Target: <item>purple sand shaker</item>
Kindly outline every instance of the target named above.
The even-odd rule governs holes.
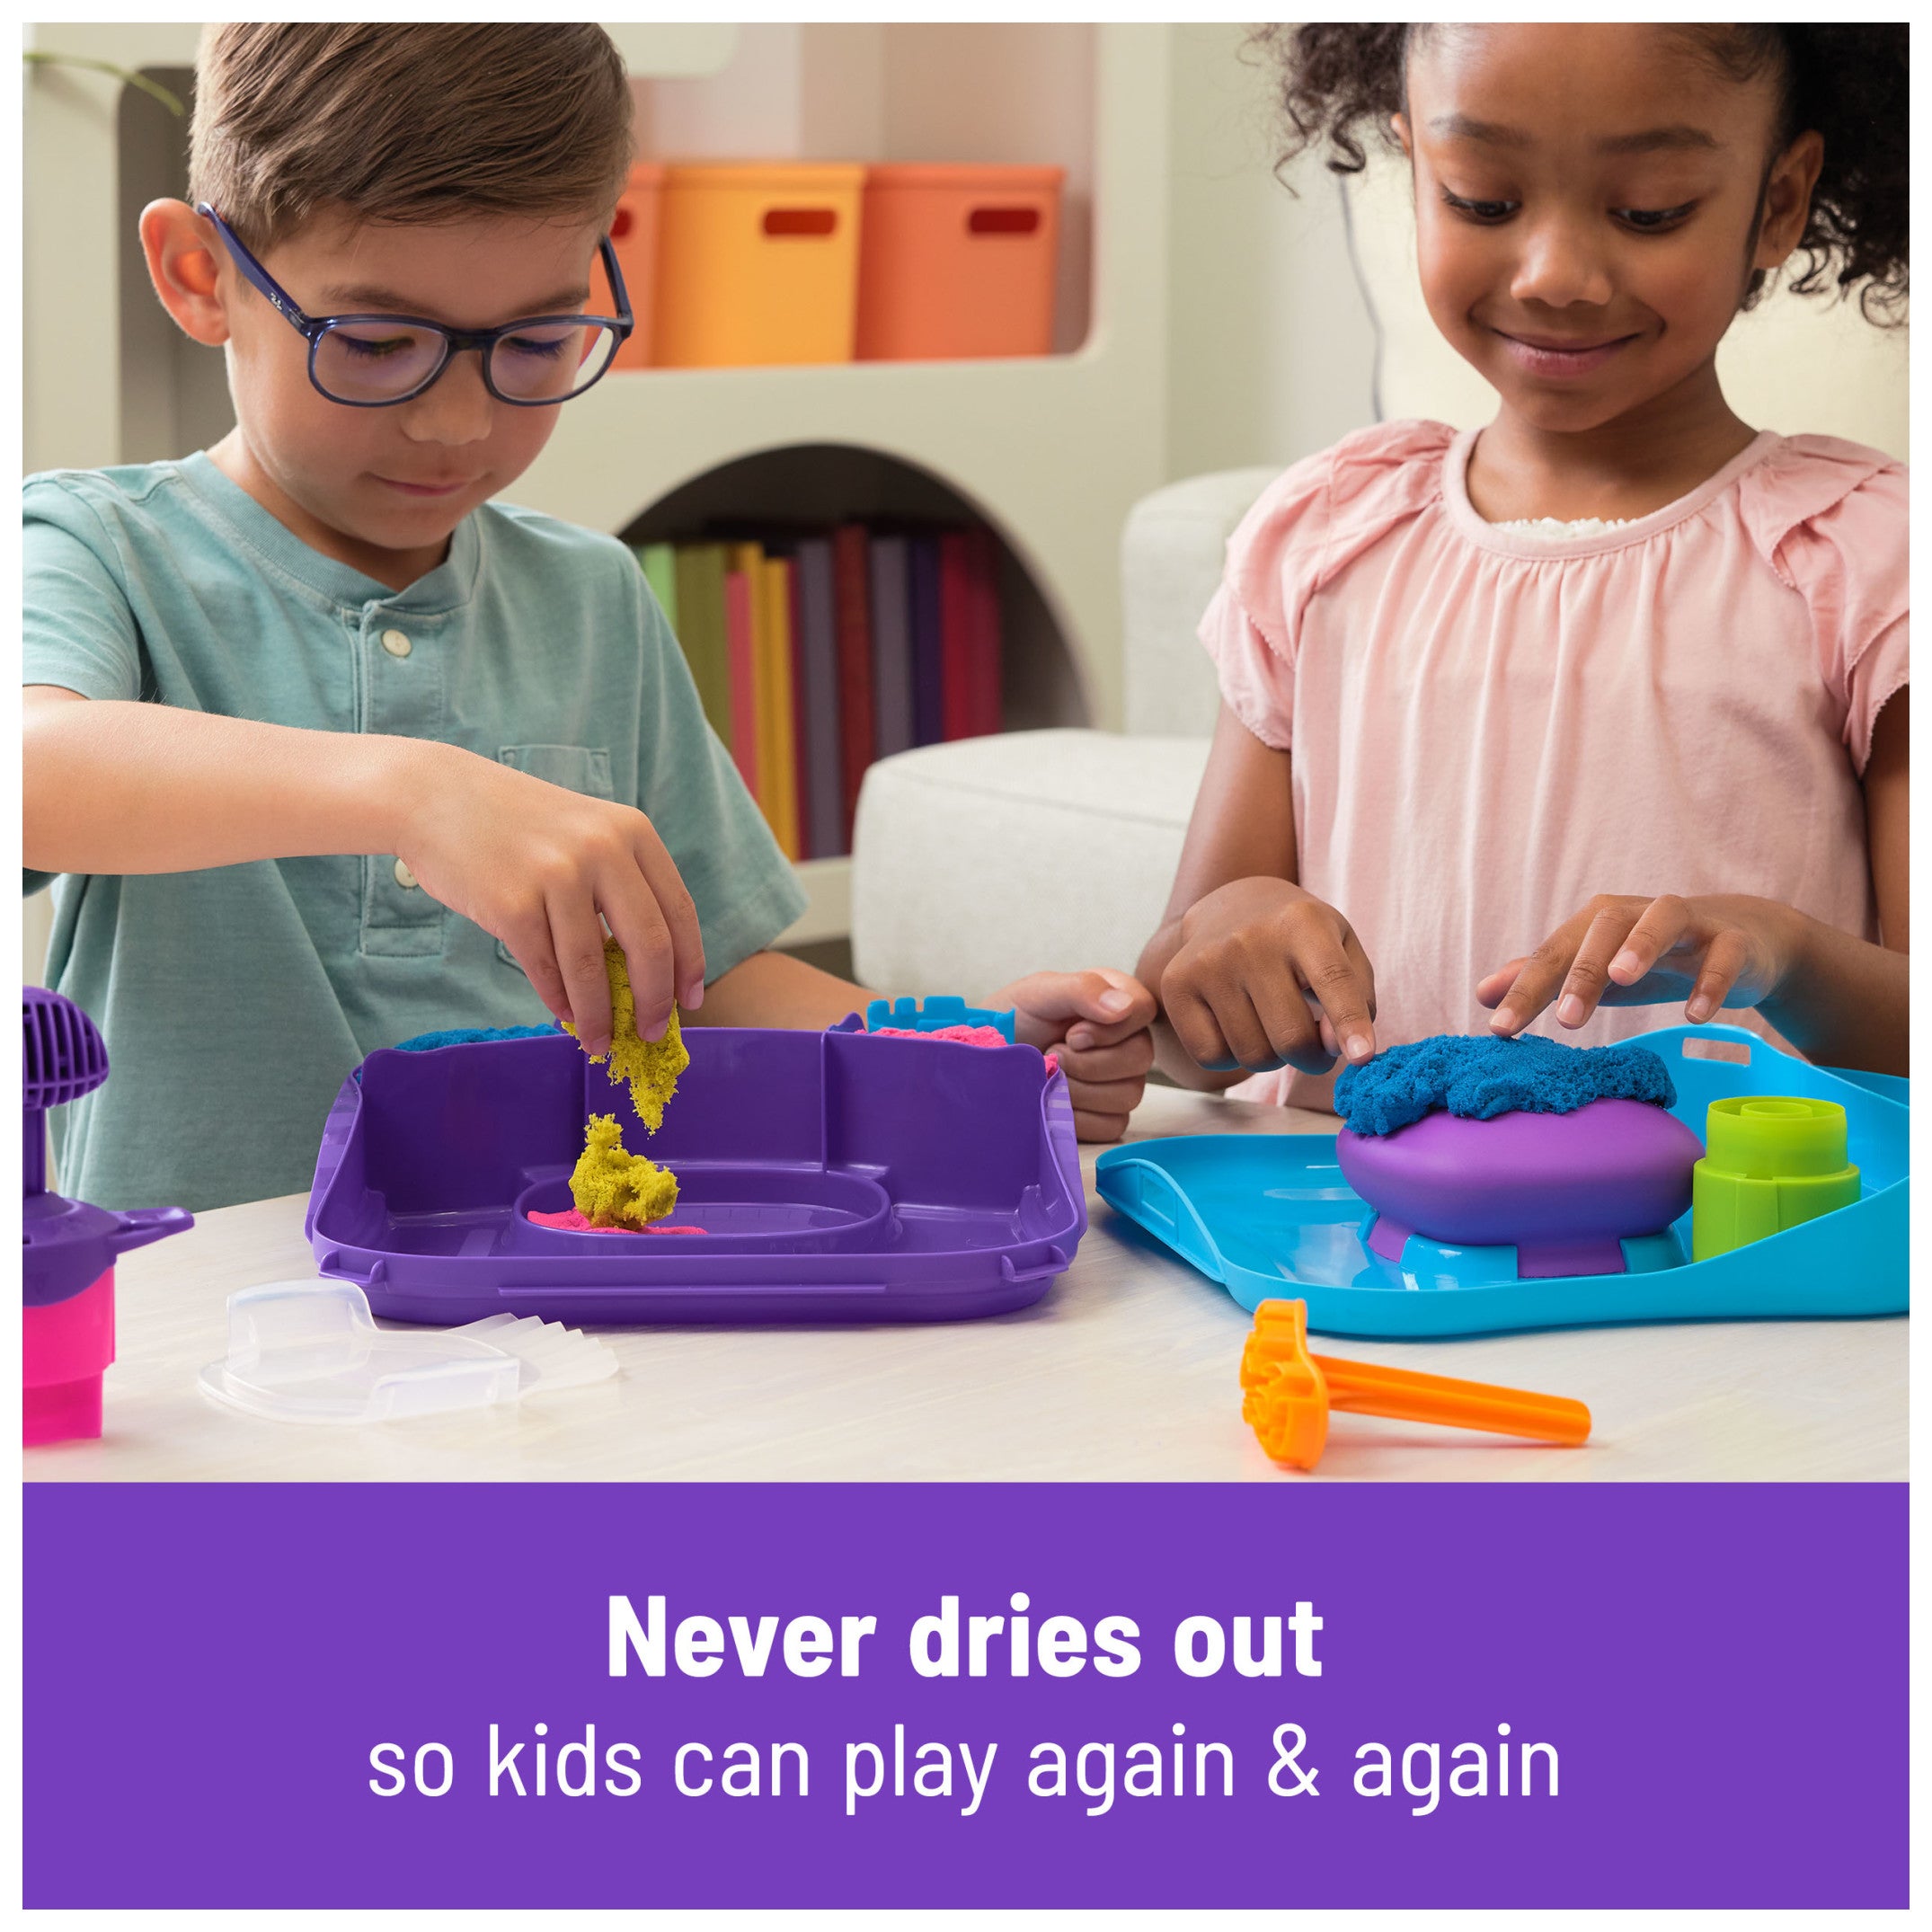
[[[81,1008],[61,995],[36,987],[23,988],[23,1443],[29,1446],[102,1434],[102,1376],[114,1356],[113,1263],[118,1254],[189,1227],[193,1217],[178,1207],[115,1213],[52,1193],[46,1187],[45,1112],[101,1086],[109,1072],[102,1035]]]

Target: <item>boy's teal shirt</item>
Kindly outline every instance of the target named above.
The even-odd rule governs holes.
[[[696,900],[711,979],[772,942],[802,911],[805,896],[703,713],[682,654],[632,554],[618,542],[524,510],[487,504],[458,526],[443,564],[400,593],[308,548],[199,453],[176,463],[32,476],[25,485],[23,682],[317,730],[438,739],[580,792],[634,805],[651,819]],[[325,1115],[344,1078],[367,1053],[429,1030],[541,1023],[549,1016],[510,953],[484,931],[398,879],[393,855],[305,857],[169,874],[59,877],[47,983],[76,1000],[103,1031],[111,1068],[104,1088],[53,1115],[58,1186],[68,1196],[114,1208],[174,1204],[201,1210],[307,1188]]]

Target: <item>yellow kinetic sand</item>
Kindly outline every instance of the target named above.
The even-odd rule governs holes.
[[[676,1205],[679,1190],[674,1175],[643,1157],[632,1156],[623,1147],[619,1126],[614,1115],[592,1115],[587,1122],[585,1148],[571,1178],[573,1205],[594,1227],[640,1228],[669,1214]]]
[[[627,1082],[635,1109],[650,1132],[654,1133],[661,1124],[664,1107],[674,1095],[678,1079],[690,1061],[683,1042],[675,1005],[663,1037],[654,1043],[641,1040],[636,1028],[634,1001],[623,950],[616,938],[605,939],[605,956],[614,1015],[611,1047],[607,1056],[589,1056],[596,1065],[608,1059],[614,1077]],[[565,1028],[574,1035],[576,1029],[566,1021]]]
[[[571,1179],[573,1204],[593,1227],[641,1228],[670,1214],[679,1193],[674,1175],[648,1159],[627,1152],[615,1115],[593,1115],[587,1121],[585,1147]],[[674,1006],[664,1036],[655,1043],[643,1041],[636,1031],[634,999],[622,948],[615,938],[606,938],[605,955],[614,1019],[608,1055],[589,1056],[595,1065],[608,1059],[614,1076],[627,1082],[635,1111],[650,1133],[656,1133],[680,1075],[689,1064]]]

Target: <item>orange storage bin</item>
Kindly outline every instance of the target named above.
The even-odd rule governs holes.
[[[616,354],[612,366],[618,368],[640,368],[651,366],[660,201],[665,168],[660,163],[638,161],[631,168],[627,185],[613,217],[610,234],[635,321],[634,330]],[[599,306],[609,297],[600,269],[593,273],[592,311],[615,315],[615,307]]]
[[[698,367],[841,362],[853,359],[862,191],[865,170],[859,164],[671,164],[667,168],[661,194],[652,358],[659,366]]]
[[[610,365],[615,369],[648,369],[651,365],[651,316],[657,287],[657,213],[665,185],[665,168],[654,160],[636,160],[610,222],[610,244],[616,249],[616,264],[624,275],[624,293],[630,297],[630,310],[637,323]],[[592,269],[591,273],[591,310],[598,315],[616,315],[616,305],[606,285],[602,269]]]
[[[856,354],[863,359],[918,359],[1046,355],[1051,351],[1060,201],[1064,171],[1059,168],[979,165],[887,164],[868,171],[862,231]]]

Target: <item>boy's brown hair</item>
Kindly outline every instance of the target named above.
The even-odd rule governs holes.
[[[625,183],[631,154],[631,100],[624,63],[607,35],[595,24],[219,23],[205,29],[198,51],[190,161],[190,199],[212,204],[253,249],[270,248],[325,207],[339,207],[364,221],[426,222],[495,213],[609,219]]]

